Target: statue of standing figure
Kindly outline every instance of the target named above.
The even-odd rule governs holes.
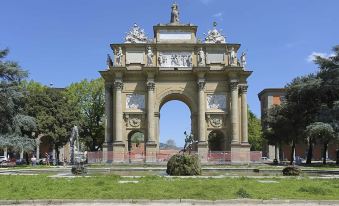
[[[244,69],[245,68],[247,63],[246,60],[246,53],[244,52],[243,51],[240,58],[241,64],[241,65]]]
[[[204,66],[205,64],[205,56],[204,52],[202,48],[200,48],[200,50],[198,52],[198,65],[200,66]]]
[[[148,46],[147,49],[147,65],[153,65],[153,55],[154,57],[151,46]]]
[[[231,46],[230,57],[230,64],[233,65],[237,65],[237,58],[236,53],[233,46],[232,48]]]
[[[78,133],[78,128],[75,124],[74,127],[73,126],[71,135],[70,140],[70,161],[72,165],[75,163],[75,153],[80,151],[80,146],[78,138],[79,134]]]
[[[122,65],[122,61],[123,55],[122,49],[123,48],[119,47],[116,53],[116,65],[122,66],[120,65]]]
[[[171,20],[170,23],[179,23],[179,9],[177,4],[175,3],[174,3],[171,8],[172,8],[171,16]]]

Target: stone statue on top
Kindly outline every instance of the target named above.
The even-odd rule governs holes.
[[[213,29],[208,31],[208,33],[204,35],[206,36],[205,39],[205,43],[226,43],[226,39],[224,35],[220,34],[222,33],[220,32],[216,29],[217,23],[215,22],[213,22]]]
[[[172,8],[171,15],[171,19],[170,23],[177,24],[179,23],[179,9],[177,4],[175,3],[174,3],[171,8]]]
[[[143,29],[142,29],[136,24],[134,24],[130,31],[126,33],[125,42],[126,43],[147,43],[148,39]]]

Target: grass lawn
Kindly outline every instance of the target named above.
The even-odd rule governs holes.
[[[207,200],[228,199],[240,198],[269,199],[301,199],[326,200],[335,199],[339,200],[339,180],[332,179],[326,180],[302,178],[274,179],[270,179],[280,183],[261,183],[256,179],[242,178],[234,179],[230,178],[214,179],[191,179],[167,178],[154,176],[150,176],[138,179],[132,179],[122,178],[118,176],[104,175],[94,177],[66,178],[51,178],[44,175],[28,176],[0,175],[0,199],[9,199],[13,200],[28,199],[203,199]],[[119,180],[137,180],[139,183],[118,184]]]

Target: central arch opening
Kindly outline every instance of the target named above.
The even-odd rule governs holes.
[[[185,137],[184,132],[186,131],[189,135],[191,132],[192,121],[191,118],[191,111],[189,107],[183,101],[175,100],[168,100],[162,104],[160,110],[160,119],[159,144],[160,142],[159,149],[162,150],[179,150],[183,148],[185,141]]]

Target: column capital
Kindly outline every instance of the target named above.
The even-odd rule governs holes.
[[[248,85],[239,85],[241,95],[242,94],[246,94],[247,93]]]
[[[199,79],[197,83],[198,85],[199,91],[206,89],[205,88],[206,81],[203,79]]]
[[[123,88],[123,82],[120,80],[115,80],[114,83],[114,87],[116,90],[120,90],[120,92]]]
[[[146,86],[148,91],[154,91],[155,87],[155,82],[153,80],[149,80],[148,82],[147,80]]]
[[[236,80],[231,80],[229,84],[231,90],[233,91],[238,89],[238,83],[240,83]]]

